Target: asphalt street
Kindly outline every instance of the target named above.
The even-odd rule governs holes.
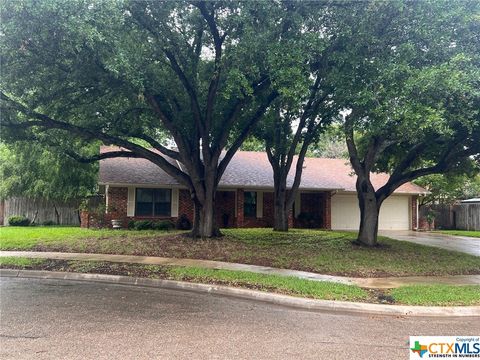
[[[207,294],[153,288],[58,280],[11,278],[1,277],[0,282],[0,359],[407,359],[409,335],[477,335],[480,331],[480,318],[415,318],[311,312],[263,303]]]

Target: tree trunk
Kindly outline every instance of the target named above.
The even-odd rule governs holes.
[[[204,192],[204,197],[200,199],[194,195],[195,213],[194,224],[192,229],[191,236],[195,238],[199,237],[203,239],[206,238],[217,237],[222,235],[216,223],[215,214],[215,202],[216,186],[207,186],[207,188]]]
[[[357,190],[360,210],[360,227],[357,242],[360,244],[368,246],[373,246],[377,245],[379,213],[381,202],[378,201],[375,191],[370,183],[366,185],[364,180],[363,186],[357,186]]]
[[[274,226],[273,230],[276,231],[284,231],[284,232],[288,231],[289,226],[288,221],[289,214],[289,210],[287,206],[286,181],[285,179],[279,186],[275,186],[274,197]]]

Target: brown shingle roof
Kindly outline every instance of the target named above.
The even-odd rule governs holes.
[[[99,184],[134,185],[180,185],[179,182],[148,160],[136,158],[114,158],[100,161]],[[220,187],[231,187],[273,189],[273,172],[265,152],[238,151],[235,155],[228,166],[220,182]],[[332,190],[355,191],[355,184],[356,178],[348,161],[344,159],[305,158],[304,166],[300,188],[307,190]],[[399,188],[395,193],[426,193],[425,189],[411,183],[407,183]],[[377,173],[371,175],[372,184],[377,188],[385,184],[389,174]],[[288,177],[288,186],[292,185],[294,176],[295,166],[295,161]],[[101,153],[119,149],[112,147],[101,147]],[[169,158],[168,161],[178,167],[177,162]]]

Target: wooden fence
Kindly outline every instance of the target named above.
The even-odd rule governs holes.
[[[21,197],[13,197],[4,200],[4,224],[8,226],[8,217],[16,215],[22,215],[26,217],[36,224],[42,224],[48,221],[61,225],[80,225],[80,216],[79,211],[80,201],[73,200],[68,202],[58,202],[41,199],[33,199]]]
[[[463,203],[453,206],[454,227],[457,229],[464,230],[480,230],[480,203]]]
[[[476,203],[459,203],[461,204],[449,205],[438,204],[422,207],[420,208],[419,217],[424,219],[429,212],[434,214],[434,228],[439,229],[477,230],[480,230],[480,204]]]

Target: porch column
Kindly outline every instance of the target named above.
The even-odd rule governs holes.
[[[330,230],[331,228],[331,196],[332,196],[331,192],[326,192],[325,194],[324,203],[324,207],[323,211],[324,217],[324,228]]]
[[[244,190],[242,189],[237,189],[236,194],[236,224],[238,228],[243,227],[244,223]]]

